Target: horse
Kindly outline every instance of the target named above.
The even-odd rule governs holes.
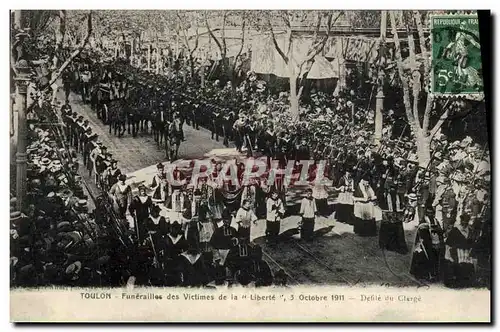
[[[139,125],[140,117],[138,109],[131,105],[126,105],[125,107],[126,111],[127,129],[128,134],[132,134],[134,138],[135,137],[136,137],[139,130]]]
[[[114,130],[114,135],[118,135],[120,137],[125,133],[126,129],[126,113],[122,106],[122,102],[118,101],[117,102],[113,102],[109,104],[108,111],[108,115],[109,133],[111,134],[113,128]]]
[[[155,112],[154,111],[155,115],[153,117],[153,128],[154,138],[157,143],[158,147],[162,145],[165,138],[165,144],[166,142],[168,129],[169,127],[168,116],[167,112],[163,110],[160,110]]]

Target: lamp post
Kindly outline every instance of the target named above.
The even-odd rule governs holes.
[[[21,59],[16,62],[17,75],[14,79],[16,84],[16,101],[18,116],[17,144],[16,163],[17,167],[16,172],[16,187],[17,207],[18,211],[22,211],[26,193],[27,169],[27,156],[26,152],[27,142],[27,129],[26,108],[27,88],[29,84],[31,71],[26,60]]]

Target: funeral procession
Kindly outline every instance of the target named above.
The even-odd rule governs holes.
[[[366,10],[12,10],[10,20],[10,288],[51,287],[121,287],[128,285],[155,287],[293,287],[297,285],[385,285],[399,287],[490,288],[492,236],[489,111],[485,102],[480,37],[476,18],[446,20],[446,12]]]

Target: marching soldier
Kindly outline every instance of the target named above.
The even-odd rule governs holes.
[[[217,109],[210,107],[211,108],[212,108],[211,117],[211,121],[212,125],[211,130],[211,139],[214,139],[214,135],[217,142],[219,141],[219,131],[222,125],[222,116],[221,111]]]
[[[85,138],[86,138],[85,134],[87,133],[89,129],[92,130],[89,124],[89,122],[87,119],[83,121],[83,122],[79,128],[79,142],[78,151],[83,153],[84,151],[84,147],[86,142]]]
[[[111,188],[114,184],[118,182],[119,177],[122,173],[120,169],[118,168],[117,163],[118,163],[116,159],[112,159],[110,165],[105,171],[103,175],[104,181],[106,183],[107,183],[108,188]]]
[[[96,134],[92,132],[92,128],[88,127],[85,132],[83,136],[83,161],[84,165],[87,165],[89,161],[89,157],[93,147],[92,146],[92,142],[97,138],[97,134]]]
[[[64,129],[65,136],[67,140],[70,140],[71,126],[71,122],[72,122],[71,118],[72,112],[72,108],[67,99],[64,104],[61,108],[62,119],[65,126]]]

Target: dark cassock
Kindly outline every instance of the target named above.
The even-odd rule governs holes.
[[[243,270],[248,271],[252,263],[252,252],[253,248],[252,247],[245,238],[241,238],[237,241],[237,244],[230,249],[226,261],[226,265],[229,269],[233,275],[239,270]]]
[[[396,212],[399,210],[397,202],[398,202],[397,193],[397,173],[395,165],[390,164],[385,174],[386,178],[385,177],[384,190],[384,199],[387,205],[387,210],[392,212]]]
[[[188,244],[183,233],[182,234],[181,225],[176,221],[171,224],[171,228],[170,233],[165,236],[165,257],[167,261],[171,268],[176,268],[178,263],[178,256],[188,248]]]
[[[433,218],[431,211],[429,211],[428,215],[424,217],[424,222],[419,224],[415,236],[415,240],[412,252],[412,258],[410,266],[410,273],[418,279],[433,281],[440,279],[440,267],[442,259],[443,243],[442,231]]]
[[[471,253],[474,244],[471,238],[471,234],[472,232],[469,223],[470,218],[467,214],[460,217],[460,223],[452,227],[446,239],[444,270],[443,276],[444,278],[444,285],[451,288],[461,288],[474,286],[475,282],[475,272],[473,260]]]
[[[384,216],[382,220],[380,225],[379,238],[379,246],[383,249],[389,251],[393,251],[402,254],[408,253],[408,250],[405,238],[404,228],[403,227],[402,216],[399,216],[397,212],[387,212]]]
[[[354,223],[354,202],[353,198],[354,188],[354,180],[351,175],[350,171],[346,171],[345,175],[340,178],[337,188],[340,192],[337,198],[336,211],[335,217],[337,221],[351,225],[355,224]]]
[[[153,241],[154,246],[157,256],[164,250],[164,242],[163,238],[169,231],[169,226],[164,216],[161,216],[160,213],[161,209],[157,206],[153,206],[151,209],[151,214],[147,220],[146,224],[146,228],[148,235]]]
[[[231,219],[229,218],[224,220],[222,225],[214,230],[214,232],[211,238],[210,242],[213,248],[217,249],[228,250],[233,246],[233,239],[237,237],[237,230],[231,226]]]
[[[256,216],[260,219],[265,218],[267,212],[266,209],[266,200],[269,192],[269,188],[268,187],[265,179],[261,181],[260,185],[256,185],[255,202],[255,212]]]
[[[266,286],[270,286],[273,281],[273,275],[271,270],[269,266],[262,258],[262,248],[259,246],[255,246],[252,251],[252,260],[251,264],[249,268],[250,274],[252,278],[255,282],[256,287]]]
[[[185,252],[181,253],[179,257],[179,268],[181,273],[182,285],[190,287],[197,287],[205,285],[209,282],[208,274],[208,270],[203,259],[202,254],[199,250],[194,248],[191,248]]]
[[[354,196],[354,214],[355,218],[354,229],[354,233],[363,236],[376,236],[377,232],[375,204],[374,203],[377,199],[373,190],[370,185],[366,176],[361,179],[361,180],[355,187]]]
[[[146,188],[143,184],[139,188],[139,195],[134,196],[129,207],[129,211],[134,218],[135,227],[139,243],[142,244],[147,236],[147,224],[149,216],[152,210],[153,204],[151,197],[146,194]]]
[[[118,179],[121,174],[122,174],[121,171],[117,166],[117,160],[113,159],[111,162],[111,166],[108,170],[107,174],[108,186],[111,188],[114,184],[118,182]]]
[[[441,197],[440,202],[442,209],[443,228],[446,233],[451,230],[456,220],[458,204],[457,202],[456,195],[451,186],[449,186],[444,192]]]

